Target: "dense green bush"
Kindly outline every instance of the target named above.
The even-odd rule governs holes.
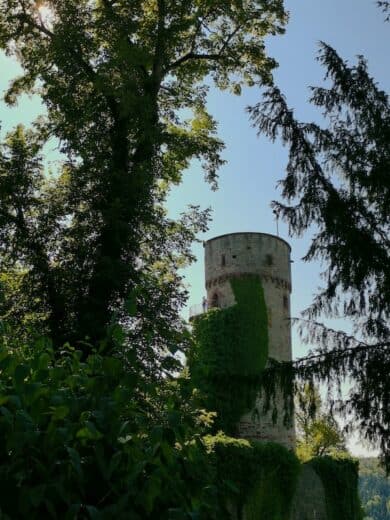
[[[257,520],[261,519],[272,520],[284,520],[288,519],[299,473],[300,464],[295,455],[281,445],[274,443],[261,443],[227,437],[221,434],[206,439],[206,444],[212,450],[214,463],[216,470],[216,481],[220,490],[236,519]]]
[[[194,426],[198,421],[197,431],[202,432],[202,422],[208,421],[208,416],[195,417],[181,407],[177,394],[180,381],[165,384],[165,388],[156,389],[143,387],[131,367],[131,358],[105,357],[96,352],[81,362],[81,352],[68,347],[63,350],[60,357],[55,357],[50,343],[41,339],[29,348],[14,350],[0,344],[0,478],[1,494],[0,505],[2,518],[72,518],[180,519],[197,517],[217,518],[216,493],[212,486],[212,468],[207,463],[206,453],[199,434],[195,432]]]
[[[0,485],[2,490],[0,504],[2,518],[17,519],[21,518],[118,519],[143,520],[159,518],[163,520],[241,518],[245,512],[247,520],[262,518],[281,520],[286,518],[294,491],[299,464],[294,455],[281,446],[270,443],[259,444],[228,437],[221,433],[214,436],[203,434],[212,420],[212,414],[192,408],[190,401],[191,386],[185,377],[166,382],[158,388],[147,387],[132,368],[130,352],[126,357],[104,356],[96,352],[82,360],[81,352],[66,346],[59,357],[55,355],[48,341],[41,339],[30,347],[15,349],[0,344]]]

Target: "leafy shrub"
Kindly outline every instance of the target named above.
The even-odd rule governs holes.
[[[49,342],[40,339],[30,348],[12,349],[0,344],[0,485],[2,489],[0,503],[2,518],[79,518],[174,519],[195,518],[195,514],[214,519],[214,493],[204,447],[199,436],[194,434],[195,417],[184,415],[178,403],[177,395],[179,382],[173,383],[160,390],[143,387],[127,358],[101,356],[97,351],[83,361],[81,352],[68,347],[56,358]]]

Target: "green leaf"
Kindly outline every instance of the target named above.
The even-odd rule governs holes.
[[[70,410],[68,406],[64,405],[59,405],[61,406],[51,407],[52,413],[52,419],[55,420],[61,420],[65,418],[69,413]]]
[[[101,518],[101,515],[99,511],[96,507],[92,506],[86,506],[86,508],[88,512],[91,519],[94,520]]]
[[[81,460],[79,454],[74,448],[69,447],[68,446],[67,451],[70,457],[72,467],[74,468],[78,477],[81,478],[83,477],[83,473],[81,464]]]
[[[127,299],[126,300],[124,305],[125,307],[126,313],[127,311],[128,316],[132,317],[136,315],[137,313],[137,307],[136,300],[134,296],[132,296]]]
[[[38,507],[41,503],[43,500],[45,493],[46,489],[46,485],[44,483],[43,485],[39,485],[35,487],[31,487],[29,490],[29,499],[34,507]]]
[[[108,357],[103,360],[103,369],[104,373],[111,376],[115,376],[119,374],[122,368],[122,363],[119,359],[111,357]]]
[[[48,353],[44,353],[40,355],[38,362],[38,368],[42,370],[47,369],[51,360],[51,355],[50,357]]]
[[[115,324],[111,331],[111,336],[116,343],[120,345],[122,345],[126,337],[126,335],[123,329],[120,325],[117,324],[116,326]]]
[[[96,427],[92,422],[86,420],[85,425],[85,426],[78,431],[76,435],[76,437],[84,440],[97,440],[102,439],[103,435]]]
[[[161,490],[161,483],[159,479],[155,477],[152,477],[149,481],[147,487],[145,495],[145,508],[148,513],[151,513],[154,507],[154,504],[156,499],[159,495]]]

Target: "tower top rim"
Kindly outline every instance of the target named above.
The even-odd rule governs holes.
[[[247,231],[245,232],[236,232],[228,233],[216,236],[209,239],[205,241],[205,244],[224,237],[239,235],[255,235],[262,236],[271,237],[280,241],[284,243],[288,247],[290,252],[291,252],[291,247],[289,243],[284,239],[276,235],[268,233]]]

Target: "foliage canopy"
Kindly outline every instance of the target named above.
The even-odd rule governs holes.
[[[0,48],[18,60],[24,73],[12,81],[4,99],[11,106],[23,92],[40,95],[48,113],[34,123],[32,130],[20,126],[9,134],[0,149],[0,265],[1,365],[0,392],[1,482],[8,495],[1,502],[2,513],[11,517],[143,518],[220,518],[222,505],[214,475],[215,468],[200,437],[211,422],[211,414],[195,407],[187,379],[171,380],[180,365],[174,354],[190,342],[178,312],[186,297],[178,269],[193,259],[190,246],[198,231],[206,228],[209,212],[193,207],[177,221],[168,218],[164,205],[171,186],[180,182],[182,174],[193,159],[201,161],[206,179],[215,187],[223,146],[216,134],[216,123],[205,108],[209,82],[239,94],[241,86],[270,83],[275,61],[266,55],[264,41],[266,35],[282,33],[286,18],[282,0],[215,1],[205,0],[92,0],[0,0]],[[56,142],[63,155],[63,162],[50,178],[45,168],[45,143]]]
[[[306,384],[301,387],[296,397],[295,418],[295,423],[297,432],[296,451],[299,458],[304,461],[310,460],[314,457],[329,455],[337,455],[341,453],[347,453],[345,443],[345,439],[337,422],[331,414],[323,409],[321,398],[317,388]]]
[[[148,268],[168,257],[176,258],[175,247],[189,255],[187,238],[194,239],[192,231],[204,228],[206,215],[194,216],[178,227],[167,219],[161,206],[172,183],[180,182],[181,174],[193,158],[201,160],[207,179],[214,184],[221,159],[222,142],[215,136],[216,124],[206,110],[206,77],[211,78],[218,87],[239,92],[242,84],[269,83],[275,62],[265,54],[264,36],[282,32],[286,19],[282,0],[237,2],[192,0],[184,3],[173,0],[98,1],[80,0],[37,2],[33,0],[0,0],[0,47],[17,58],[24,72],[12,82],[5,98],[11,105],[23,91],[40,95],[47,109],[47,119],[36,124],[37,137],[26,144],[26,159],[39,163],[36,155],[38,144],[48,137],[56,138],[67,159],[49,187],[41,180],[38,163],[32,171],[16,149],[11,148],[4,153],[18,160],[19,175],[14,178],[10,169],[3,170],[1,189],[7,191],[12,184],[12,194],[20,191],[21,196],[9,195],[8,204],[1,211],[4,228],[6,267],[8,271],[22,270],[25,284],[29,285],[32,301],[39,299],[44,312],[43,323],[56,344],[81,340],[102,341],[113,314],[120,313],[126,298],[137,299],[143,309],[156,307],[143,304],[139,293],[150,291]],[[24,258],[14,246],[14,234],[33,236],[39,250],[34,251],[29,240],[23,242]],[[166,288],[172,300],[181,300],[178,290]],[[23,185],[29,186],[28,194],[23,192]],[[162,270],[169,276],[169,266]]]

